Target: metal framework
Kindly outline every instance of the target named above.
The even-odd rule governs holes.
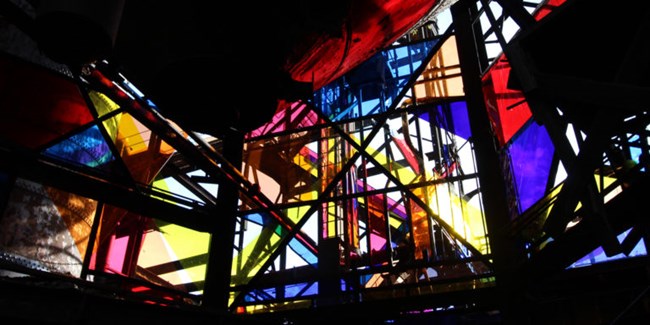
[[[649,147],[648,87],[647,44],[649,5],[623,5],[614,10],[604,1],[569,0],[565,1],[463,0],[442,3],[452,22],[446,30],[437,30],[435,14],[393,44],[337,80],[315,91],[312,99],[286,103],[269,122],[247,133],[231,130],[216,137],[194,132],[171,120],[107,61],[95,62],[65,75],[4,48],[0,62],[0,108],[7,118],[0,133],[0,226],[0,269],[56,282],[74,283],[84,295],[97,291],[130,302],[191,311],[192,315],[236,323],[256,321],[305,323],[316,315],[323,322],[349,320],[358,322],[406,319],[465,321],[469,318],[509,324],[546,324],[585,317],[596,323],[640,320],[647,316],[648,267],[647,176]],[[588,59],[603,45],[598,37],[576,42],[599,23],[593,18],[610,10],[620,38],[608,60]],[[26,19],[7,2],[2,2],[2,15],[18,34]],[[41,102],[30,98],[29,80],[41,80],[35,86],[52,87]],[[590,14],[591,25],[571,33],[570,22]],[[570,53],[558,58],[558,39],[569,43]],[[20,110],[38,105],[36,123]],[[569,302],[576,309],[547,312]],[[585,285],[593,297],[575,297]],[[599,264],[600,260],[620,257],[617,261]],[[603,73],[593,73],[597,62]]]

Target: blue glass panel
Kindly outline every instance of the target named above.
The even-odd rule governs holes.
[[[360,65],[342,77],[316,91],[314,95],[314,105],[333,121],[339,121],[377,114],[384,112],[392,105],[413,74],[422,64],[438,40],[432,40],[424,42],[394,48],[382,51]]]
[[[244,299],[246,302],[254,302],[259,301],[270,300],[275,298],[276,294],[275,288],[268,288],[270,289],[262,290],[254,290],[246,294],[246,295]]]
[[[544,127],[533,122],[529,122],[521,134],[517,136],[509,147],[509,152],[511,159],[511,164],[516,183],[519,198],[520,210],[524,211],[545,195],[546,188],[550,171],[554,150],[550,137]]]
[[[471,136],[471,132],[466,102],[461,101],[451,103],[451,111],[454,129],[449,131],[452,131],[456,135],[465,139],[469,139]]]
[[[295,238],[290,241],[289,246],[295,253],[301,257],[308,263],[311,265],[313,265],[317,264],[318,260],[316,255],[315,255],[310,251],[301,243],[296,239]]]
[[[268,288],[262,291],[266,294],[264,296],[271,299],[276,298],[276,289],[274,288]]]
[[[244,216],[246,220],[250,221],[254,223],[262,225],[264,221],[262,215],[258,213],[253,213]]]
[[[317,295],[317,286],[313,283],[301,283],[295,284],[285,286],[285,298],[292,298],[313,295]]]
[[[284,290],[284,298],[295,298],[307,296],[312,296],[318,294],[318,288],[317,283],[296,283],[298,284],[285,285]],[[278,295],[276,288],[268,288],[261,290],[255,290],[248,293],[245,297],[245,301],[250,302],[258,302],[267,300],[271,300],[283,297],[277,297]]]
[[[469,139],[471,136],[471,132],[466,102],[464,101],[458,101],[438,105],[437,113],[427,113],[419,115],[418,117],[443,129],[465,139]]]
[[[426,59],[434,45],[438,43],[438,39],[433,41],[429,41],[413,44],[406,46],[397,47],[384,51],[389,59],[389,63],[393,77],[397,78],[404,77],[410,77],[413,73],[423,62]]]
[[[95,125],[81,133],[75,135],[45,150],[44,154],[69,161],[75,162],[85,166],[94,167],[102,166],[114,160],[114,157],[98,126]]]

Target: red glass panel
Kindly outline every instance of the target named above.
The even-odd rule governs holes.
[[[72,80],[56,73],[19,60],[6,57],[0,57],[0,115],[0,136],[14,143],[32,148],[37,148],[93,120],[92,116],[78,88]]]
[[[508,78],[511,68],[506,58],[502,55],[483,78],[483,83],[484,97],[491,122],[501,145],[507,143],[511,138],[524,124],[532,115],[522,92],[507,88]]]

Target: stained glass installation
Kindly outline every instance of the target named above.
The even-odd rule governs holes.
[[[402,280],[374,275],[372,268],[393,266],[396,261],[394,255],[399,243],[403,239],[411,241],[415,250],[413,257],[419,261],[439,261],[447,265],[460,258],[477,257],[489,251],[480,201],[471,147],[468,143],[470,136],[466,104],[461,101],[454,101],[407,113],[407,109],[391,114],[374,138],[361,131],[365,125],[370,129],[377,128],[374,124],[340,122],[340,127],[320,126],[323,131],[314,130],[309,137],[311,141],[299,150],[282,150],[283,154],[293,152],[302,154],[302,161],[309,161],[319,182],[320,200],[313,201],[319,216],[320,223],[305,223],[301,230],[316,242],[326,239],[342,238],[342,267],[354,266],[368,269],[359,285],[366,288],[392,286]],[[278,231],[277,225],[267,219],[250,214],[248,221],[258,220],[256,224],[249,223],[242,235],[258,245],[258,256],[244,249],[235,256],[242,261],[259,259],[275,247],[277,240],[270,236]],[[264,270],[250,268],[245,272],[268,272],[269,276],[297,262],[296,267],[320,265],[321,261],[309,260],[297,254],[296,259],[276,260],[274,269]],[[449,273],[445,268],[431,269],[417,274],[421,281],[451,277],[460,273]],[[460,263],[456,269],[475,275],[483,275],[490,269],[480,262],[471,262],[470,266]],[[257,292],[247,295],[250,303],[278,297],[276,291],[263,293]],[[345,282],[340,291],[359,290]],[[258,169],[256,180],[262,180]],[[269,160],[258,158],[261,163]],[[295,253],[295,249],[285,251]]]
[[[489,267],[481,261],[462,263],[456,259],[477,258],[490,251],[487,241],[473,154],[469,140],[471,136],[466,104],[462,101],[437,97],[443,104],[421,107],[405,105],[378,124],[370,118],[377,112],[369,112],[365,117],[362,110],[348,110],[339,115],[325,117],[342,120],[325,123],[318,122],[295,130],[276,128],[281,131],[274,133],[272,124],[267,125],[267,135],[260,132],[248,138],[244,155],[244,172],[251,181],[257,182],[269,197],[275,197],[280,206],[299,200],[313,205],[303,210],[318,214],[307,217],[311,221],[302,225],[301,232],[317,242],[341,238],[341,268],[353,266],[362,271],[357,280],[342,281],[340,292],[391,286],[408,281],[430,281],[458,276],[484,276],[489,273]],[[315,255],[310,259],[296,249],[276,247],[282,232],[272,218],[248,213],[246,230],[240,235],[246,245],[236,252],[239,268],[233,271],[237,280],[232,284],[243,284],[256,273],[264,272],[267,278],[287,268],[296,267],[304,271],[324,263],[320,245],[317,260]],[[408,270],[401,276],[383,276],[373,268],[394,267],[397,260],[395,254],[401,241],[410,241],[414,249],[412,258],[420,262],[438,261],[442,267],[431,267],[412,273]],[[287,295],[271,288],[244,293],[249,309],[261,308],[269,300],[288,299]],[[273,249],[283,250],[270,269],[264,270],[256,268]],[[288,163],[296,164],[308,178],[297,178],[286,168]],[[380,96],[371,89],[360,89],[366,97]],[[454,47],[447,46],[446,57],[454,57]],[[340,91],[340,84],[332,86],[331,91]],[[277,174],[280,165],[287,173]],[[364,299],[372,299],[372,293],[366,293]],[[302,110],[302,105],[294,105],[293,109]],[[292,220],[308,220],[304,216]],[[257,252],[248,248],[255,244]],[[295,256],[283,260],[280,256]],[[456,265],[447,269],[441,265]],[[318,296],[328,293],[318,290]],[[438,62],[451,62],[439,58]],[[284,212],[291,216],[290,208]],[[288,110],[283,116],[291,116]],[[278,119],[289,122],[289,118]]]
[[[507,57],[504,53],[499,53],[492,64],[482,77],[483,87],[483,96],[495,137],[499,145],[505,149],[502,158],[503,173],[510,182],[509,199],[513,208],[513,218],[532,206],[535,202],[548,194],[551,186],[547,186],[550,176],[554,184],[562,182],[565,175],[556,172],[557,175],[548,175],[553,168],[551,161],[554,145],[543,127],[533,126],[532,113],[523,93],[510,87],[511,67]],[[536,20],[540,20],[558,6],[562,4],[565,0],[552,0],[544,3],[532,14]],[[536,168],[529,168],[531,161]],[[540,160],[526,160],[538,157]],[[562,171],[561,166],[556,169]],[[523,136],[519,133],[528,133]]]

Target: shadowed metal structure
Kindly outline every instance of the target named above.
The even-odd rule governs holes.
[[[650,148],[648,102],[650,4],[594,0],[286,1],[275,3],[187,1],[156,1],[0,0],[0,301],[1,321],[53,324],[105,324],[142,322],[244,324],[587,324],[639,324],[648,318],[648,168]]]

